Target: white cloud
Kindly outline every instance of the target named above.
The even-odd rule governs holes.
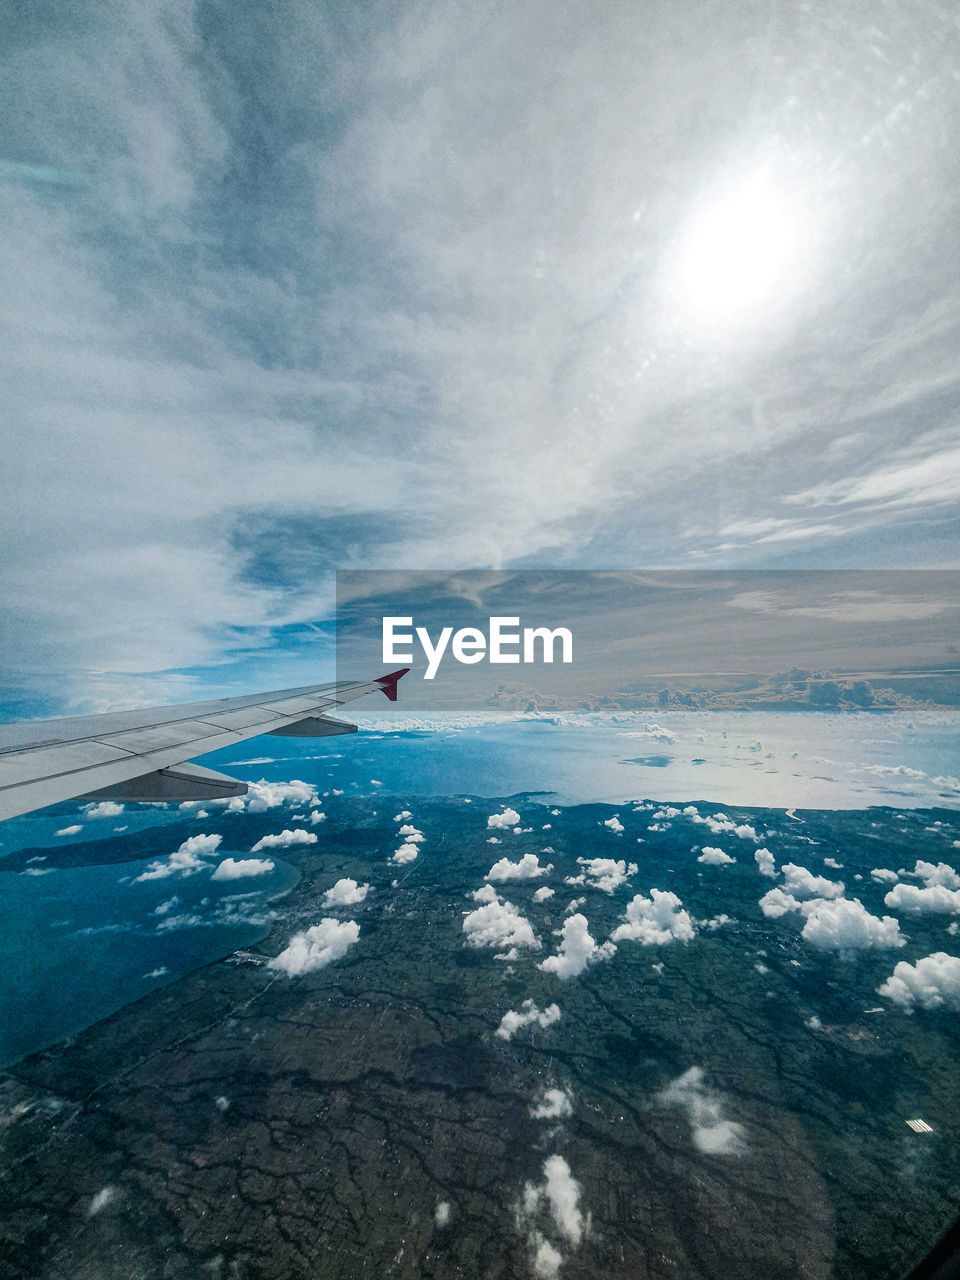
[[[324,894],[323,906],[327,908],[357,905],[364,901],[370,890],[369,882],[361,885],[355,880],[348,878],[341,878]]]
[[[743,1125],[724,1118],[720,1097],[705,1085],[703,1070],[695,1065],[673,1081],[658,1096],[659,1101],[667,1105],[680,1106],[686,1111],[691,1128],[694,1144],[700,1151],[713,1155],[741,1155],[745,1149]]]
[[[331,918],[324,918],[319,923],[294,936],[284,950],[270,962],[270,967],[281,970],[291,977],[312,972],[342,957],[359,938],[359,925],[354,921],[340,922]]]
[[[767,848],[760,848],[755,853],[755,858],[760,874],[771,878],[776,876],[775,858]]]
[[[655,723],[646,723],[644,730],[625,731],[621,736],[629,738],[649,739],[666,743],[672,743],[676,741],[676,734],[672,731]]]
[[[317,825],[326,820],[326,815],[318,809],[314,809],[310,814],[309,822],[313,825]]]
[[[890,908],[914,915],[929,914],[960,914],[960,890],[950,890],[939,882],[923,888],[898,882],[885,896],[884,903]]]
[[[538,1231],[532,1231],[531,1236],[531,1243],[534,1249],[533,1262],[533,1270],[536,1280],[555,1280],[559,1273],[559,1269],[564,1260],[563,1256],[555,1246]]]
[[[896,965],[893,973],[878,989],[879,994],[890,999],[909,1011],[917,1007],[928,1010],[943,1007],[960,1012],[960,958],[938,952],[918,960],[914,965],[902,960]]]
[[[560,1007],[555,1003],[546,1007],[542,1012],[531,998],[523,1002],[520,1012],[509,1010],[502,1018],[499,1026],[494,1034],[500,1038],[509,1041],[518,1029],[524,1026],[535,1024],[545,1028],[560,1020],[561,1015]]]
[[[229,812],[245,811],[251,813],[261,813],[286,804],[295,807],[307,807],[318,803],[317,789],[314,785],[295,779],[288,782],[269,782],[265,779],[249,783],[247,795],[233,798],[225,804]]]
[[[401,822],[412,817],[411,811],[403,810],[396,814],[393,820],[397,822]]]
[[[759,905],[763,914],[769,918],[780,918],[789,911],[800,910],[800,901],[779,887],[775,887],[767,892],[759,901]]]
[[[236,860],[232,858],[225,858],[213,873],[212,880],[220,881],[248,877],[254,877],[268,873],[274,869],[275,864],[269,859],[264,860],[254,859]]]
[[[614,815],[613,817],[604,821],[603,825],[612,831],[618,834],[622,833],[625,829],[618,816]]]
[[[398,834],[405,837],[416,836],[420,836],[422,839],[422,833],[414,826],[408,823],[405,823],[399,827]]]
[[[585,883],[589,886],[611,894],[631,876],[636,874],[638,870],[637,864],[608,858],[586,858],[578,857],[577,861],[584,869],[584,874],[579,877],[566,879],[567,884]]]
[[[510,828],[514,828],[520,824],[520,816],[516,811],[508,807],[498,814],[493,814],[488,817],[487,824],[488,828],[505,829]]]
[[[879,882],[896,883],[899,878],[897,872],[889,869],[879,868],[871,870],[870,874],[872,878]]]
[[[87,819],[99,819],[119,816],[124,810],[124,805],[110,801],[104,801],[97,803],[92,803],[84,806],[83,810]]]
[[[858,899],[841,899],[832,900],[818,899],[800,904],[800,909],[806,918],[801,936],[810,943],[821,948],[843,950],[858,950],[874,948],[898,947],[905,944],[905,939],[901,936],[897,920],[889,915],[879,918],[869,913]]]
[[[416,860],[418,856],[418,847],[416,843],[410,843],[406,842],[397,849],[389,860],[391,862],[398,865],[402,865]]]
[[[921,878],[928,887],[941,886],[953,891],[960,890],[960,877],[952,866],[943,862],[935,865],[929,862],[918,860],[911,875]]]
[[[824,877],[815,875],[806,868],[793,863],[787,863],[781,869],[784,878],[783,887],[786,893],[796,897],[819,897],[823,898],[842,897],[844,890],[843,883],[832,881]]]
[[[732,857],[719,848],[707,846],[703,848],[702,852],[697,860],[700,863],[711,865],[723,865],[735,863],[737,860]]]
[[[202,861],[203,857],[214,854],[223,838],[218,834],[199,834],[185,840],[176,851],[165,860],[156,860],[151,862],[146,870],[135,878],[137,882],[166,878],[172,876],[188,876],[209,868],[209,864]]]
[[[514,863],[505,857],[501,859],[490,868],[485,879],[494,882],[502,882],[514,880],[529,880],[538,878],[546,874],[553,869],[552,864],[540,865],[538,855],[528,853],[523,856],[518,863]]]
[[[435,1225],[440,1228],[446,1227],[449,1223],[451,1214],[451,1207],[449,1202],[439,1202],[436,1207],[434,1218]]]
[[[252,846],[250,852],[257,852],[265,849],[284,848],[296,846],[313,844],[317,842],[317,835],[302,828],[284,829],[278,834],[264,836]]]
[[[118,1198],[118,1189],[112,1185],[107,1185],[95,1194],[88,1205],[86,1213],[88,1217],[96,1216],[111,1204]]]
[[[486,842],[492,844],[500,844],[502,843],[501,839],[495,836],[490,836],[492,837],[488,837]]]
[[[843,869],[843,864],[841,864],[832,857],[824,857],[823,862],[825,866],[831,869],[837,869],[835,870]]]
[[[547,900],[555,894],[555,889],[545,886],[543,886],[533,894],[533,901],[539,903]]]
[[[548,1206],[557,1230],[570,1243],[579,1245],[585,1229],[585,1219],[579,1207],[580,1187],[571,1175],[570,1167],[562,1156],[555,1154],[546,1159],[543,1166],[544,1182],[538,1186],[528,1183],[524,1186],[523,1209],[526,1215],[533,1216],[544,1202]]]
[[[76,834],[82,830],[82,825],[78,824],[73,824],[55,832],[55,836],[67,836]]]
[[[649,898],[641,894],[636,894],[626,908],[626,923],[617,927],[611,935],[613,941],[634,941],[644,945],[662,945],[676,941],[690,941],[695,935],[695,930],[688,912],[682,908],[682,901],[675,893],[652,888]]]
[[[500,899],[491,886],[487,885],[473,895],[482,905],[464,917],[462,926],[467,944],[473,947],[509,948],[513,947],[539,949],[541,944],[528,921],[513,904]]]
[[[580,897],[570,901],[565,908],[565,913],[571,913],[576,911],[587,902],[587,897]]]
[[[535,1119],[561,1119],[572,1115],[572,1105],[568,1094],[559,1088],[549,1088],[544,1091],[541,1101],[530,1109],[530,1116]]]
[[[617,948],[609,941],[599,946],[590,934],[587,918],[580,914],[574,914],[566,920],[560,932],[561,942],[557,954],[548,957],[538,965],[541,970],[554,973],[558,978],[565,980],[579,975],[588,965],[597,961],[609,959]]]

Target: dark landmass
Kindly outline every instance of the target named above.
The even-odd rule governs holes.
[[[140,1000],[64,1045],[26,1059],[0,1077],[0,1270],[12,1280],[157,1280],[400,1277],[527,1277],[533,1274],[530,1227],[520,1212],[525,1184],[540,1183],[545,1157],[559,1152],[568,1163],[590,1222],[579,1244],[561,1240],[563,1280],[654,1277],[879,1280],[900,1275],[946,1227],[960,1188],[956,1014],[864,1014],[899,954],[812,954],[790,922],[763,919],[755,901],[772,884],[757,875],[748,843],[734,868],[698,869],[680,824],[627,844],[651,817],[617,809],[629,830],[622,842],[601,827],[610,806],[582,805],[555,816],[525,800],[524,820],[553,824],[499,847],[486,844],[488,802],[402,800],[427,838],[417,863],[393,868],[384,861],[396,843],[390,800],[340,802],[322,846],[287,854],[304,872],[263,948],[205,968]],[[643,864],[628,892],[587,891],[591,932],[606,937],[634,891],[673,887],[699,920],[724,910],[733,920],[684,944],[645,948],[623,941],[614,958],[565,983],[537,969],[572,893],[561,884],[579,856],[631,856]],[[765,833],[782,861],[793,857],[816,871],[827,854],[844,863],[843,876],[942,852],[944,836],[930,822],[956,823],[953,812],[784,813],[724,809]],[[463,945],[462,914],[493,860],[543,846],[550,839],[556,899],[534,905],[535,882],[502,886],[544,940],[543,950],[509,965]],[[320,920],[322,892],[342,875],[374,883],[368,903],[343,913],[360,921],[360,942],[330,967],[292,980],[266,966],[294,932]],[[686,1114],[657,1100],[660,1090],[696,1064],[746,1137],[739,1156],[697,1151]],[[503,1013],[528,998],[563,1009],[556,1025],[521,1029],[508,1043],[493,1036]],[[548,1085],[568,1091],[573,1114],[548,1125],[529,1113]],[[903,1122],[912,1115],[929,1118],[935,1133],[917,1136]],[[943,941],[944,920],[916,925]],[[434,1216],[441,1202],[450,1207],[446,1226]]]

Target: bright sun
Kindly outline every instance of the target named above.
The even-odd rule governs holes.
[[[764,171],[719,191],[700,205],[681,232],[676,252],[673,285],[685,318],[694,323],[740,324],[759,320],[796,289],[804,249],[803,218],[787,191]]]

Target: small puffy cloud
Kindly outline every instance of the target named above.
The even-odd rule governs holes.
[[[572,1115],[572,1107],[570,1098],[564,1091],[558,1088],[545,1089],[542,1100],[530,1109],[530,1116],[535,1119],[561,1119]]]
[[[157,905],[154,909],[154,914],[159,915],[166,915],[178,905],[180,901],[179,896],[175,895]]]
[[[136,882],[167,878],[173,876],[185,877],[209,868],[209,864],[202,861],[202,857],[214,854],[219,845],[222,837],[218,834],[200,834],[184,840],[177,850],[165,860],[156,860],[151,862],[146,871],[136,877]]]
[[[504,829],[517,827],[520,823],[520,815],[512,808],[506,807],[501,813],[490,815],[487,820],[487,828]]]
[[[539,1231],[533,1231],[530,1237],[533,1248],[533,1273],[537,1280],[556,1280],[559,1274],[559,1270],[564,1260],[563,1255]]]
[[[261,813],[286,804],[296,807],[308,807],[318,802],[316,787],[312,784],[299,780],[292,780],[288,782],[268,782],[265,778],[249,784],[246,796],[232,798],[226,807],[231,811],[245,810],[250,813]]]
[[[638,870],[637,864],[606,858],[594,858],[588,859],[580,857],[576,860],[584,869],[582,876],[566,878],[566,884],[585,883],[588,887],[596,888],[611,894],[631,876],[636,874]]]
[[[509,1041],[518,1029],[525,1026],[536,1024],[542,1028],[546,1028],[559,1020],[562,1012],[557,1004],[551,1004],[541,1011],[532,999],[528,999],[523,1002],[520,1011],[509,1010],[502,1018],[499,1026],[494,1034],[500,1038]]]
[[[254,859],[236,860],[232,858],[225,858],[213,873],[212,880],[221,881],[262,875],[268,873],[274,869],[275,864],[270,859]]]
[[[451,1213],[451,1207],[449,1202],[439,1202],[436,1207],[434,1218],[435,1225],[439,1228],[444,1228],[449,1224]]]
[[[565,913],[571,913],[576,911],[587,902],[586,896],[571,900],[567,905],[565,909]]]
[[[95,819],[116,817],[123,813],[125,805],[116,803],[112,801],[103,801],[98,803],[92,803],[84,806],[84,810],[85,814],[88,819]]]
[[[422,833],[416,827],[409,823],[405,823],[399,827],[398,834],[405,837],[416,836],[422,837]]]
[[[284,950],[270,962],[270,967],[280,970],[292,977],[312,972],[342,957],[357,940],[359,935],[359,925],[354,921],[341,922],[331,918],[323,918],[320,923],[294,936]]]
[[[55,832],[55,836],[67,836],[79,833],[82,829],[82,825],[78,824],[74,824],[61,829],[60,829]]]
[[[310,814],[309,820],[312,825],[317,825],[326,820],[326,815],[318,809],[314,809]]]
[[[86,1211],[87,1217],[93,1217],[100,1213],[118,1198],[118,1191],[115,1186],[107,1185],[97,1192],[91,1200]]]
[[[418,855],[418,846],[414,843],[405,843],[397,849],[389,860],[391,862],[398,865],[407,864],[417,859]]]
[[[666,1105],[682,1107],[687,1113],[694,1144],[700,1151],[714,1155],[741,1155],[745,1148],[743,1126],[724,1117],[720,1097],[705,1085],[702,1068],[693,1066],[671,1083],[658,1096],[659,1101]]]
[[[361,885],[355,880],[348,878],[341,878],[324,894],[323,906],[327,908],[357,905],[365,900],[370,890],[369,882]]]
[[[760,838],[755,829],[752,825],[744,824],[733,826],[732,834],[736,835],[738,838],[758,842]]]
[[[500,838],[495,836],[487,837],[487,843],[494,844],[501,844],[502,842]]]
[[[636,894],[626,908],[626,922],[615,929],[611,935],[613,941],[629,940],[645,945],[662,945],[676,941],[689,941],[696,935],[693,923],[687,911],[683,909],[681,900],[675,893],[652,888],[649,898],[641,894]]]
[[[625,731],[622,736],[630,738],[647,739],[668,743],[676,742],[676,734],[672,731],[655,723],[646,723],[644,730]]]
[[[892,1000],[908,1011],[915,1008],[932,1009],[944,1007],[960,1013],[960,958],[938,952],[921,959],[914,964],[902,961],[897,964],[892,975],[877,989],[880,995]]]
[[[579,975],[589,964],[610,958],[617,949],[610,941],[599,946],[589,932],[588,920],[581,914],[574,914],[566,920],[560,932],[561,942],[557,954],[548,957],[538,965],[541,970],[554,973],[558,978],[565,980]]]
[[[824,857],[823,864],[829,868],[838,870],[842,868],[843,864],[841,864],[832,857]]]
[[[779,887],[770,890],[760,899],[759,904],[762,912],[766,917],[774,919],[782,917],[789,911],[800,910],[800,901]]]
[[[905,940],[900,934],[898,921],[892,916],[877,917],[868,912],[859,900],[840,899],[819,899],[800,904],[800,909],[806,918],[801,937],[813,945],[825,949],[848,950],[894,947],[905,945]]]
[[[554,1154],[543,1163],[544,1182],[538,1186],[528,1183],[524,1186],[523,1211],[528,1216],[533,1216],[544,1203],[548,1207],[556,1228],[561,1235],[572,1244],[580,1244],[585,1228],[585,1219],[579,1208],[580,1187],[571,1175],[570,1167],[562,1156]]]
[[[264,836],[249,850],[254,853],[265,849],[293,847],[299,845],[309,845],[317,842],[317,835],[302,828],[284,829],[278,834]]]
[[[411,811],[403,810],[396,814],[393,820],[397,822],[401,822],[412,817]]]
[[[960,877],[951,865],[941,862],[935,865],[929,862],[918,860],[911,875],[921,878],[928,887],[941,886],[953,891],[960,890]]]
[[[755,851],[755,860],[760,874],[772,878],[777,875],[774,857],[768,848],[762,848]]]
[[[884,902],[886,906],[910,914],[960,914],[960,891],[948,889],[942,884],[936,883],[922,888],[917,886],[898,883],[885,895]]]
[[[834,882],[824,877],[815,875],[806,868],[793,863],[787,863],[781,869],[784,878],[783,887],[786,893],[796,897],[809,897],[832,898],[841,897],[844,892],[844,885],[840,882]]]
[[[527,853],[515,864],[505,857],[501,859],[490,868],[485,879],[494,882],[502,882],[514,880],[528,880],[535,879],[547,874],[553,868],[552,864],[540,865],[538,855]]]
[[[545,886],[543,886],[533,894],[533,901],[539,903],[547,900],[555,894],[555,889]]]
[[[492,886],[488,885],[474,894],[474,898],[483,904],[464,917],[462,927],[467,945],[474,947],[489,947],[498,949],[521,948],[539,949],[541,944],[528,920],[522,916],[514,905],[499,898]]]
[[[708,865],[719,865],[734,864],[736,860],[719,848],[707,846],[703,848],[702,852],[697,860],[700,863]]]
[[[618,834],[622,833],[625,829],[618,816],[614,815],[613,817],[604,821],[603,825],[612,831]]]
[[[881,883],[896,883],[899,877],[897,872],[889,869],[881,868],[871,870],[870,874],[872,878]]]

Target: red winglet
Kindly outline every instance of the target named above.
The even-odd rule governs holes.
[[[410,668],[403,668],[376,679],[377,682],[388,699],[394,703],[397,699],[397,686],[399,679],[409,672]]]

